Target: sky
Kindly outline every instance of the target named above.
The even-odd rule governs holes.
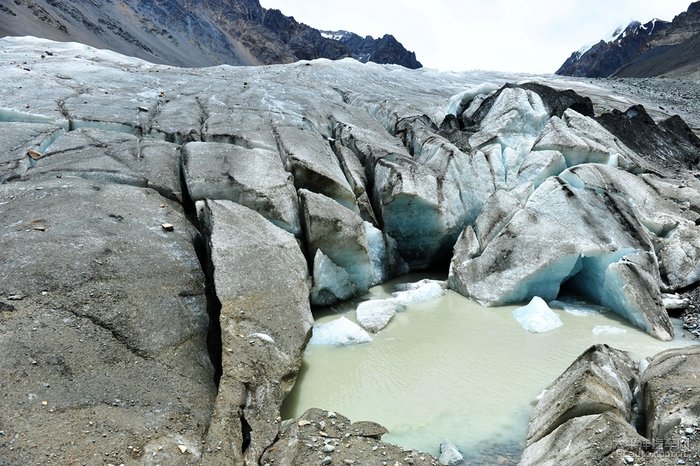
[[[553,73],[575,50],[608,36],[613,30],[634,20],[644,23],[654,18],[669,20],[687,9],[693,0],[261,0],[262,7],[279,9],[285,14],[318,29],[334,30],[345,29],[361,35],[381,36],[392,33],[408,50],[415,51],[418,59],[426,67],[449,71],[487,70],[541,73]]]

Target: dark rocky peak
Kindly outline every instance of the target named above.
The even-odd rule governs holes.
[[[352,57],[364,63],[369,61],[381,64],[398,64],[411,69],[417,69],[422,67],[422,64],[417,60],[414,52],[409,52],[394,36],[387,34],[380,38],[375,38],[371,36],[362,37],[354,33],[340,30],[342,31],[323,31],[324,37],[334,40],[348,47],[352,55]]]
[[[634,105],[624,112],[616,110],[603,114],[596,118],[599,123],[618,138],[627,146],[653,164],[674,171],[696,167],[700,158],[700,140],[680,117],[672,116],[657,125],[642,105]]]

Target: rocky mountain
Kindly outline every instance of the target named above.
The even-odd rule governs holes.
[[[371,36],[362,37],[351,32],[343,31],[325,31],[321,34],[327,38],[333,39],[348,47],[352,51],[353,57],[362,62],[367,62],[369,61],[381,64],[399,64],[405,67],[413,69],[417,69],[422,67],[421,63],[417,61],[415,53],[407,51],[392,35],[386,35],[376,39]]]
[[[8,464],[437,464],[436,458],[382,443],[386,430],[373,422],[352,422],[338,413],[312,409],[299,419],[282,421],[279,407],[298,377],[302,355],[315,326],[311,309],[363,295],[369,287],[409,271],[442,269],[452,290],[488,305],[525,302],[537,296],[547,301],[573,291],[662,341],[674,336],[666,294],[698,289],[700,256],[700,181],[697,178],[699,141],[680,118],[666,115],[656,120],[609,89],[559,79],[532,83],[497,74],[440,73],[347,61],[318,60],[265,67],[172,68],[81,45],[25,37],[0,39],[0,462]],[[700,421],[699,352],[673,353],[655,358],[641,375],[642,364],[615,351],[589,351],[555,384],[532,422],[524,464],[601,464],[611,457],[632,465],[636,458],[651,465],[660,440],[677,441],[679,426],[690,429]],[[625,440],[653,442],[627,462],[628,444],[613,441],[622,433]],[[639,433],[629,423],[632,410],[647,419]],[[683,394],[664,398],[674,385]]]
[[[421,67],[414,54],[408,51],[389,34],[378,40],[369,37],[347,43],[325,37],[317,30],[283,14],[279,10],[262,8],[257,0],[206,0],[202,1],[182,0],[167,0],[156,2],[144,2],[133,0],[18,0],[0,5],[0,37],[29,35],[61,41],[74,41],[159,63],[178,66],[253,65],[293,62],[302,59],[328,58],[334,60],[347,57],[380,63],[398,64],[411,68]]]
[[[700,2],[693,2],[687,10],[675,17],[672,22],[655,19],[644,24],[632,22],[623,30],[619,31],[609,40],[603,40],[592,46],[573,53],[555,73],[560,75],[586,77],[651,77],[655,76],[678,77],[697,77],[700,73]]]

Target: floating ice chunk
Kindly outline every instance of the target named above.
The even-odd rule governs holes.
[[[463,456],[456,445],[449,440],[445,439],[440,446],[440,451],[439,464],[447,466],[455,466],[463,463]]]
[[[619,327],[603,325],[601,326],[597,326],[592,329],[592,333],[595,335],[603,335],[601,334],[610,335],[622,335],[627,333],[627,330]]]
[[[431,301],[441,296],[445,293],[445,282],[426,279],[413,284],[406,284],[406,290],[392,293],[392,298],[389,298],[390,301],[403,305],[411,305]]]
[[[529,304],[514,310],[513,315],[523,328],[531,332],[538,333],[548,332],[563,325],[562,321],[557,314],[548,307],[546,302],[541,298],[537,296],[532,298]]]
[[[584,300],[568,297],[563,297],[558,300],[554,300],[549,303],[550,308],[554,308],[561,309],[570,314],[577,316],[589,316],[599,314],[609,310],[603,306],[592,304]]]
[[[405,309],[403,305],[386,299],[378,299],[363,302],[356,308],[356,317],[360,325],[367,330],[373,332],[377,332],[385,327],[397,312],[401,312]]]
[[[341,317],[328,323],[316,324],[313,328],[313,334],[308,344],[321,345],[330,345],[345,346],[355,344],[364,343],[372,341],[371,336],[362,328],[345,317]]]

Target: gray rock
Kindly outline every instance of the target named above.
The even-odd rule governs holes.
[[[406,459],[410,459],[411,463],[418,466],[435,466],[439,463],[433,456],[413,450],[406,450],[379,440],[388,431],[377,423],[363,421],[353,423],[339,413],[334,416],[332,425],[327,422],[327,411],[313,408],[305,412],[300,418],[282,422],[278,440],[265,451],[260,464],[273,464],[281,466],[290,466],[318,464],[326,457],[332,458],[331,464],[407,464]],[[325,451],[325,447],[309,448],[308,445],[316,445],[320,436],[327,445],[333,446],[332,455],[319,456],[318,450]],[[320,428],[325,422],[325,428]]]
[[[232,201],[207,201],[198,202],[199,215],[209,241],[216,295],[221,304],[220,321],[221,325],[222,375],[207,438],[206,463],[228,461],[257,463],[265,448],[274,442],[278,429],[275,421],[278,417],[281,402],[293,386],[301,363],[301,354],[310,336],[313,321],[308,301],[309,283],[306,261],[293,235],[275,226],[259,214]]]
[[[697,413],[699,385],[696,375],[700,352],[697,347],[678,348],[664,351],[653,357],[649,363],[645,360],[640,361],[641,381],[637,379],[636,361],[632,361],[625,353],[598,344],[582,355],[542,395],[531,415],[527,444],[520,465],[596,464],[680,464],[687,459],[698,457],[691,440],[699,421]],[[644,437],[635,430],[634,425],[646,428]],[[642,415],[646,423],[640,424],[637,415]]]
[[[230,200],[256,211],[276,225],[298,236],[300,235],[300,227],[297,195],[291,175],[285,171],[277,152],[257,148],[249,149],[231,144],[194,142],[184,145],[183,150],[184,174],[190,196],[194,201],[206,199],[223,200]]]
[[[699,192],[697,191],[698,185],[684,186],[689,182],[680,182],[683,189],[678,189],[678,184],[669,182],[651,174],[636,176],[628,172],[608,166],[597,164],[588,164],[574,167],[561,174],[561,178],[577,188],[591,189],[600,192],[616,192],[622,194],[624,201],[630,205],[639,221],[652,233],[662,237],[677,227],[680,222],[687,222],[684,215]]]

